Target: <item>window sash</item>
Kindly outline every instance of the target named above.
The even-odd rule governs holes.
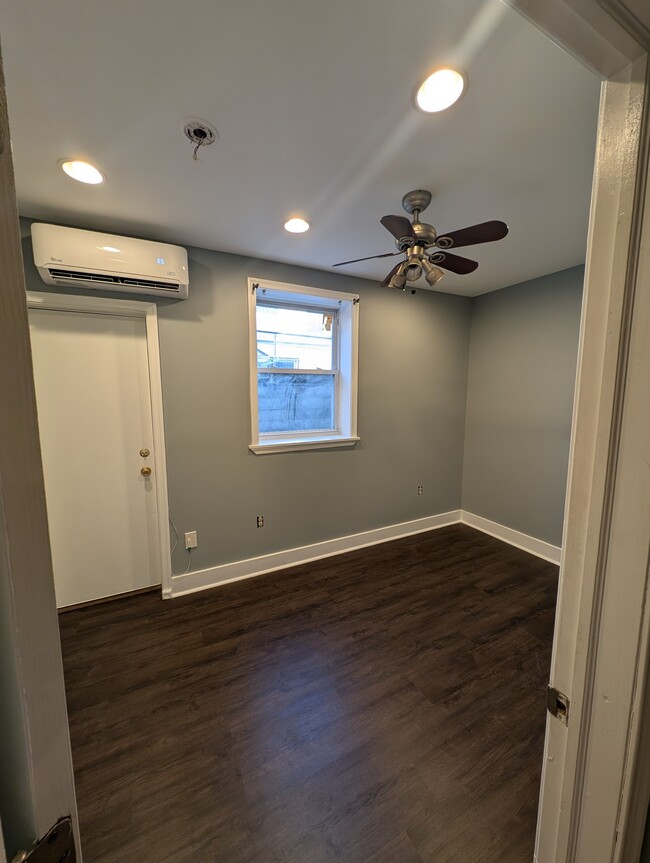
[[[257,368],[261,371],[293,372],[322,373],[339,370],[340,366],[338,307],[326,307],[297,302],[293,303],[268,299],[261,300],[256,298],[255,309],[261,306],[268,308],[278,308],[296,311],[304,311],[332,316],[331,362],[332,368],[324,370],[316,369],[277,369]],[[257,313],[255,317],[256,331],[256,337],[260,331],[257,325]]]
[[[290,437],[302,437],[340,434],[340,411],[339,370],[266,369],[258,369],[255,387],[258,407],[258,416],[257,423],[259,440],[276,439],[284,439]],[[289,430],[272,432],[264,432],[260,431],[259,410],[259,374],[286,374],[301,375],[305,374],[310,375],[329,376],[333,378],[332,411],[333,422],[331,427],[293,431]]]
[[[294,369],[266,367],[258,367],[257,370],[259,374],[277,374],[322,375],[328,375],[339,376],[339,369],[304,369],[298,368]]]

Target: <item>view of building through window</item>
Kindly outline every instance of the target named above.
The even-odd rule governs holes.
[[[314,310],[303,310],[257,304],[257,332],[258,368],[287,368],[332,370],[333,321],[332,314]]]
[[[336,360],[333,349],[335,342],[336,314],[328,310],[297,309],[257,303],[258,418],[260,434],[294,433],[300,431],[334,430],[336,424]],[[312,373],[320,371],[325,374]]]

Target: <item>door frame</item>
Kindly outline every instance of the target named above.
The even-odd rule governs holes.
[[[637,424],[646,422],[640,404],[629,402],[628,371],[643,361],[644,346],[632,343],[632,330],[638,314],[639,256],[643,234],[650,226],[642,220],[648,158],[647,58],[642,57],[606,81],[602,93],[598,151],[595,168],[578,367],[558,599],[550,683],[571,700],[567,724],[548,714],[535,857],[537,863],[608,863],[622,859],[620,837],[637,828],[628,820],[628,787],[632,768],[639,756],[635,727],[640,717],[638,699],[644,675],[647,623],[642,612],[647,585],[647,562],[628,554],[625,564],[611,552],[632,543],[644,558],[649,529],[638,522],[643,512],[638,500],[624,494],[627,480],[620,471],[623,462],[640,443],[627,437],[622,451],[624,414],[635,409]],[[617,602],[624,590],[639,600],[632,606]],[[626,509],[627,538],[620,532],[621,504]]]
[[[27,291],[27,309],[40,309],[67,312],[74,312],[144,319],[153,435],[152,446],[156,471],[156,508],[157,540],[162,596],[166,599],[172,596],[168,488],[167,479],[165,437],[157,309],[155,302],[148,302],[83,295],[62,294],[45,291],[41,292]]]
[[[648,29],[617,0],[511,0],[507,1],[603,79],[590,219],[559,590],[550,683],[570,699],[568,723],[548,714],[534,860],[544,863],[637,863],[650,795],[650,771],[642,769],[650,748],[643,748],[641,731],[650,721],[644,702],[649,656],[650,618],[647,614],[650,480],[645,469],[650,462],[644,443],[650,439],[650,420],[644,399],[639,397],[638,374],[650,364],[650,345],[639,336],[639,329],[650,324],[642,290],[649,269],[650,223],[648,173],[650,154],[650,81],[648,77]]]

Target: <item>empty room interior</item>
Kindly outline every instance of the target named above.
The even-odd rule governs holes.
[[[97,5],[6,0],[1,28],[40,436],[83,856],[86,863],[132,859],[148,863],[319,863],[331,860],[371,863],[517,863],[533,858],[581,319],[582,297],[601,80],[512,8],[494,0],[298,3],[294,0]]]

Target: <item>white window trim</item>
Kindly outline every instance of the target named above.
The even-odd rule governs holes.
[[[340,447],[353,447],[360,438],[357,433],[358,367],[358,341],[359,295],[273,281],[249,276],[248,285],[250,391],[251,415],[251,441],[250,448],[256,455]],[[258,379],[256,306],[258,289],[272,292],[270,299],[295,304],[295,295],[308,296],[313,299],[312,307],[334,310],[338,312],[339,366],[337,372],[337,406],[338,430],[300,432],[293,434],[272,434],[259,436],[259,427],[257,384]]]

